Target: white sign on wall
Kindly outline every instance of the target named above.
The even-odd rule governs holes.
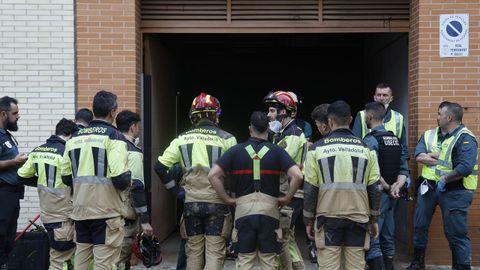
[[[440,17],[440,45],[439,49],[440,57],[467,57],[469,54],[469,14],[441,14]]]

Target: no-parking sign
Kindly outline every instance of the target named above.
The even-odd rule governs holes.
[[[440,17],[440,48],[439,46],[440,53],[440,57],[467,57],[469,54],[469,14],[441,14]]]

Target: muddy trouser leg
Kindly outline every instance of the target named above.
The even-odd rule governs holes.
[[[139,228],[139,220],[137,219],[135,220],[126,220],[125,223],[125,236],[122,243],[120,256],[119,258],[118,265],[119,267],[123,265],[124,266],[128,265],[133,252],[133,247],[134,241],[136,234],[140,231]]]
[[[221,270],[224,268],[224,264],[226,253],[226,239],[230,236],[232,229],[232,217],[228,206],[221,204],[208,204],[207,214],[205,220],[205,251],[207,260],[206,261],[205,269],[217,270]]]
[[[264,253],[258,252],[258,256],[260,265],[260,269],[265,270],[277,270],[279,266],[277,253]]]
[[[205,259],[205,218],[207,210],[206,203],[190,202],[192,203],[185,203],[184,208],[184,212],[185,234],[187,238],[185,246],[185,250],[187,258],[187,270],[200,270],[204,269]]]

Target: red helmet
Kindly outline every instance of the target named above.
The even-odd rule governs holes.
[[[297,110],[297,102],[295,101],[295,97],[294,97],[289,93],[291,92],[283,91],[276,91],[273,93],[271,93],[267,95],[264,99],[264,103],[268,105],[269,106],[276,106],[274,105],[279,106],[286,109],[290,114],[290,116],[294,116]]]
[[[160,243],[157,237],[153,235],[150,236],[142,232],[143,233],[139,233],[135,236],[133,249],[134,253],[138,258],[142,260],[144,265],[148,268],[152,266],[157,265],[161,263],[162,259],[160,248]]]
[[[191,116],[198,113],[203,113],[208,112],[215,113],[219,115],[221,111],[220,103],[218,99],[210,95],[203,92],[199,95],[200,96],[195,97],[192,103],[190,112],[190,116]]]

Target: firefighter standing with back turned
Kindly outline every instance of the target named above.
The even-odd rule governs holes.
[[[115,118],[117,107],[117,97],[112,92],[100,91],[93,98],[93,111],[95,118],[88,127],[80,130],[66,143],[62,167],[62,179],[65,184],[73,187],[73,207],[72,218],[75,222],[76,243],[75,264],[75,270],[86,270],[93,256],[94,269],[101,269],[110,270],[118,261],[124,236],[124,217],[126,213],[125,202],[128,196],[128,191],[124,191],[131,185],[131,173],[128,169],[127,158],[127,145],[124,137],[112,124]]]
[[[232,239],[238,254],[238,269],[253,269],[257,256],[260,262],[261,269],[278,270],[278,259],[277,254],[280,249],[281,243],[277,242],[279,230],[279,206],[283,206],[289,202],[303,181],[303,176],[299,168],[286,151],[278,146],[268,142],[268,119],[264,112],[255,112],[251,115],[249,129],[250,137],[247,142],[234,146],[223,155],[209,173],[209,179],[212,185],[223,200],[228,204],[235,207],[235,227],[232,234]],[[289,193],[284,197],[279,197],[280,178],[279,174],[283,171],[291,178]],[[227,173],[232,177],[232,192],[236,194],[236,199],[231,198],[225,191],[223,183],[224,178]]]
[[[186,249],[187,261],[187,269],[191,270],[202,269],[215,270],[223,269],[226,249],[225,241],[231,232],[232,220],[229,208],[215,191],[208,180],[208,174],[211,168],[222,155],[226,151],[236,144],[236,139],[230,134],[220,129],[217,124],[221,110],[219,102],[216,97],[202,93],[193,100],[190,112],[190,117],[193,128],[174,139],[155,164],[155,170],[166,187],[172,190],[173,185],[178,192],[180,189],[168,174],[168,170],[179,161],[184,172],[183,178],[185,194],[184,216],[185,228],[181,230],[183,237],[187,237]]]
[[[336,101],[328,107],[328,119],[331,133],[314,144],[313,150],[309,151],[306,163],[304,191],[305,196],[304,213],[304,220],[309,238],[315,240],[318,250],[318,257],[319,269],[340,269],[340,261],[343,253],[346,269],[365,269],[365,252],[369,247],[369,227],[375,239],[378,234],[378,227],[376,220],[379,214],[379,184],[380,174],[376,154],[365,145],[360,138],[354,136],[349,126],[352,119],[349,105],[343,101]]]
[[[69,262],[75,251],[75,244],[73,241],[74,231],[73,222],[70,218],[73,209],[71,191],[71,187],[67,186],[62,182],[61,175],[61,166],[66,142],[78,128],[74,122],[66,119],[62,119],[56,124],[55,134],[50,137],[45,143],[33,149],[29,156],[27,161],[18,171],[18,178],[27,185],[37,187],[40,201],[41,220],[48,233],[50,248],[50,270],[57,270],[68,269],[63,266]]]

